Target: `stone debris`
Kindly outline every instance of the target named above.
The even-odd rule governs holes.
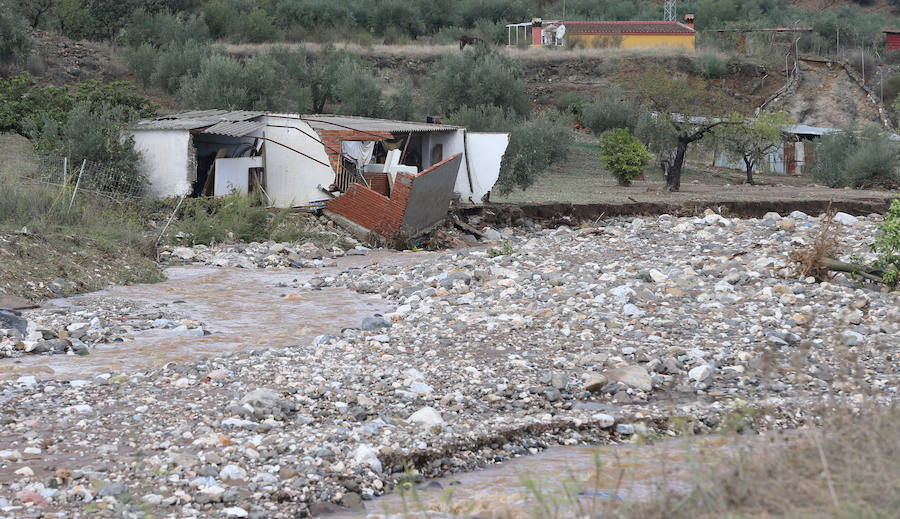
[[[409,265],[383,264],[323,278],[316,283],[381,295],[396,306],[375,325],[339,330],[306,343],[221,355],[190,363],[173,362],[143,373],[112,373],[82,382],[31,376],[0,382],[0,470],[9,476],[0,483],[0,501],[18,509],[0,512],[18,517],[21,510],[56,511],[68,517],[102,506],[104,516],[292,518],[360,504],[412,477],[422,478],[471,469],[555,445],[629,441],[634,436],[668,434],[673,417],[688,419],[696,432],[712,432],[733,413],[754,407],[752,427],[760,431],[808,425],[821,402],[890,404],[897,399],[900,316],[898,295],[839,276],[823,284],[797,278],[786,261],[790,243],[813,241],[822,218],[802,214],[756,219],[714,217],[611,219],[584,227],[498,229],[508,242],[499,254],[479,248],[448,251]],[[858,222],[837,235],[843,253],[867,257],[879,218],[858,216]],[[44,341],[72,339],[71,332],[90,336],[94,316],[103,330],[118,321],[102,315],[61,316]],[[167,330],[184,318],[156,308],[145,316],[147,325]],[[48,474],[40,457],[70,460],[56,466],[66,474]]]
[[[188,318],[178,304],[164,303],[146,303],[120,298],[96,296],[85,296],[72,299],[75,303],[70,306],[48,306],[22,312],[16,317],[21,320],[16,328],[3,328],[0,321],[0,357],[18,357],[24,354],[43,355],[66,354],[88,356],[97,344],[126,343],[136,333],[153,329],[165,330],[186,337],[201,337],[207,334],[202,323]]]

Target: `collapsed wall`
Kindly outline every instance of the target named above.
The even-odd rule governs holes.
[[[457,154],[417,174],[398,172],[389,196],[358,183],[352,184],[346,193],[325,203],[325,211],[327,215],[362,239],[366,238],[372,233],[387,238],[403,235],[414,237],[428,232],[445,219],[453,197],[453,191],[463,154]]]

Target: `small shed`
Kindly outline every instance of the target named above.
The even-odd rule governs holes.
[[[900,30],[884,30],[882,31],[885,35],[886,45],[886,50],[891,51],[900,50]]]

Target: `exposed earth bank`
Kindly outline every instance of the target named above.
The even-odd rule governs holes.
[[[69,382],[28,376],[0,383],[0,517],[38,517],[50,510],[99,512],[100,517],[295,517],[327,511],[330,503],[356,508],[362,500],[389,490],[407,465],[426,475],[465,470],[552,445],[622,441],[634,434],[674,434],[686,420],[696,432],[712,431],[738,418],[757,431],[814,425],[822,405],[888,404],[896,400],[900,318],[897,295],[841,278],[823,284],[796,278],[786,259],[789,250],[813,242],[822,220],[798,212],[784,218],[773,213],[761,219],[727,219],[715,214],[697,217],[612,218],[581,227],[544,228],[522,218],[521,227],[500,229],[495,247],[448,252],[408,265],[377,265],[303,282],[303,288],[347,287],[365,294],[379,294],[397,305],[394,313],[366,319],[359,327],[283,348],[244,352],[193,363],[172,363],[143,373],[113,373]],[[840,217],[837,233],[842,253],[866,257],[881,217]]]

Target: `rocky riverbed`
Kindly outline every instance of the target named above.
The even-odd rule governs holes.
[[[897,400],[900,315],[898,295],[842,277],[823,283],[797,278],[786,257],[789,251],[813,242],[822,219],[801,214],[734,221],[712,213],[701,218],[656,217],[606,220],[579,227],[501,229],[493,246],[447,252],[413,264],[382,264],[297,281],[296,289],[350,288],[364,294],[379,294],[397,305],[393,313],[366,318],[361,326],[299,344],[167,365],[140,373],[110,373],[69,382],[30,376],[0,383],[0,517],[70,517],[77,511],[97,511],[101,517],[293,517],[326,512],[336,505],[357,509],[361,501],[389,490],[408,465],[424,476],[467,470],[553,445],[627,441],[635,434],[673,434],[687,423],[697,432],[709,432],[742,416],[758,431],[813,425],[821,404],[887,404]],[[836,232],[843,254],[866,256],[880,217],[839,216]]]

